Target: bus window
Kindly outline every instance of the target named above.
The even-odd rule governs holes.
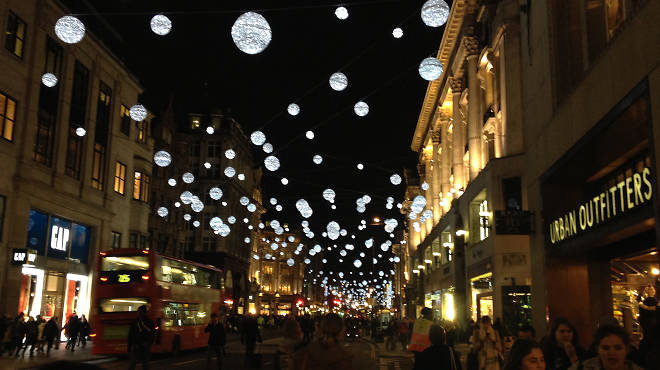
[[[174,326],[186,326],[201,325],[205,324],[207,314],[200,304],[194,303],[187,303],[169,302],[163,307],[164,315],[163,324],[165,327]]]
[[[137,308],[148,303],[147,298],[131,297],[126,298],[103,298],[99,299],[99,305],[100,311],[105,313],[114,312],[132,312],[137,311]]]
[[[196,286],[217,288],[216,280],[217,280],[215,271],[206,270],[194,265],[174,260],[163,258],[161,264],[162,280],[168,282],[186,285],[192,285]]]
[[[149,267],[148,256],[123,256],[121,257],[107,256],[102,258],[102,262],[101,271],[120,271],[143,270],[147,270]]]

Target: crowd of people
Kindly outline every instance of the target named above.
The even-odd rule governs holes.
[[[78,317],[75,313],[70,317],[64,327],[60,328],[57,318],[53,317],[46,321],[39,314],[35,317],[27,316],[21,312],[15,317],[6,316],[0,317],[0,356],[6,354],[17,357],[24,356],[29,347],[29,356],[40,355],[49,356],[51,349],[59,349],[59,337],[63,331],[68,341],[64,349],[74,352],[77,347],[85,347],[89,336],[91,332],[91,328],[85,316]]]

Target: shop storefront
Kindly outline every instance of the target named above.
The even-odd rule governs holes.
[[[470,279],[472,310],[472,320],[477,321],[480,317],[485,316],[494,317],[494,310],[493,297],[494,291],[492,273],[489,273]]]
[[[91,234],[90,228],[72,221],[36,210],[30,210],[26,248],[14,253],[14,262],[21,271],[17,310],[31,316],[40,315],[46,319],[57,317],[60,322],[65,322],[73,313],[89,315],[90,289],[90,268],[88,263]],[[15,257],[22,251],[27,251],[27,259],[21,262]]]
[[[657,214],[657,166],[654,162],[650,140],[652,134],[648,90],[643,86],[638,88],[618,105],[544,176],[541,189],[543,198],[546,257],[547,311],[550,319],[561,316],[567,317],[576,325],[581,337],[590,338],[596,323],[608,317],[613,317],[630,332],[643,336],[643,324],[640,320],[640,304],[646,295],[655,294],[651,288],[658,290],[658,278],[660,263],[658,253],[656,220]]]

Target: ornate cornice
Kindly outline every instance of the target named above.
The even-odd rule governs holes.
[[[452,90],[452,93],[457,93],[459,94],[464,90],[465,86],[464,81],[462,76],[456,77],[451,76],[448,80],[450,86]]]
[[[479,42],[477,38],[472,36],[464,36],[461,41],[467,57],[473,56],[477,56],[481,53],[480,52]]]

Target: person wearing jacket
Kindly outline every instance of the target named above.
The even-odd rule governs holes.
[[[46,324],[45,320],[39,315],[37,317],[38,336],[37,337],[37,352],[39,352],[43,353],[44,351],[43,349],[45,340],[44,336],[44,332]]]
[[[38,338],[38,325],[35,319],[31,316],[30,316],[26,325],[25,326],[26,340],[24,344],[23,349],[22,355],[24,356],[29,345],[30,347],[30,357],[32,357],[37,344]]]
[[[408,349],[414,353],[415,359],[427,348],[431,345],[429,335],[430,328],[433,324],[433,314],[431,309],[425,306],[421,311],[421,317],[415,320],[412,330],[412,332]]]
[[[474,332],[472,339],[472,350],[477,353],[479,370],[499,370],[501,366],[500,362],[502,361],[502,346],[501,339],[498,332],[491,326],[490,316],[483,316]]]
[[[207,370],[211,368],[211,363],[213,355],[215,354],[217,359],[217,369],[222,369],[224,347],[226,343],[226,335],[223,323],[218,319],[218,315],[215,313],[211,313],[211,321],[207,326],[204,331],[209,334],[206,366]]]
[[[353,355],[344,349],[340,343],[340,339],[344,334],[344,327],[342,319],[336,314],[330,313],[323,317],[320,328],[321,332],[319,338],[304,349],[299,351],[294,355],[296,366],[296,370],[352,370],[352,359]]]
[[[594,335],[594,341],[593,346],[597,352],[597,356],[586,360],[579,360],[572,364],[569,370],[642,370],[641,367],[627,359],[630,343],[629,333],[619,325],[607,324],[599,326]],[[648,367],[651,369],[657,367]]]
[[[512,346],[508,358],[507,362],[504,367],[504,370],[546,370],[546,364],[542,350],[539,344],[535,340],[527,338],[523,338],[515,341]]]
[[[549,334],[541,340],[541,346],[543,350],[548,370],[566,370],[573,364],[583,359],[585,351],[579,344],[578,335],[574,327],[568,319],[559,317],[553,320],[551,326]]]
[[[261,343],[262,339],[261,335],[256,319],[253,317],[246,317],[241,328],[240,337],[241,344],[244,344],[246,348],[245,356],[245,360],[246,368],[250,363],[252,357],[253,357],[256,347],[257,342]]]
[[[296,351],[300,348],[305,345],[305,339],[303,331],[299,322],[292,318],[288,318],[282,325],[283,332],[283,336],[278,344],[275,362],[275,369],[280,370],[295,370],[295,363],[293,357]]]
[[[60,330],[56,317],[52,317],[46,324],[43,335],[47,345],[46,355],[49,356],[51,349],[55,343],[55,349],[58,349],[59,336]]]
[[[82,314],[80,319],[79,334],[79,341],[78,346],[82,345],[83,348],[87,347],[86,346],[87,338],[91,332],[91,328],[88,321],[85,316],[86,315]]]
[[[79,334],[80,328],[80,320],[75,312],[69,319],[63,329],[68,340],[65,349],[70,349],[72,353],[75,351],[76,343]]]
[[[143,305],[138,307],[136,320],[130,326],[128,338],[128,352],[130,355],[130,360],[129,369],[131,370],[135,369],[138,360],[142,361],[142,368],[146,370],[149,366],[150,354],[151,344],[152,346],[155,336],[155,327],[154,323],[147,315],[147,305]]]
[[[413,366],[413,370],[432,370],[436,369],[453,370],[461,370],[460,359],[452,347],[446,344],[446,332],[440,325],[432,325],[429,331],[429,335],[431,346],[427,347],[423,352],[418,355]]]
[[[24,314],[22,312],[15,318],[12,333],[12,338],[13,348],[15,348],[15,356],[18,357],[23,344],[23,340],[25,336],[26,332],[26,323],[24,318]]]

